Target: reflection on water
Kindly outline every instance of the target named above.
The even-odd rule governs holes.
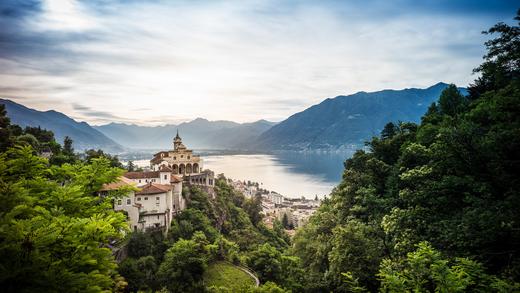
[[[203,155],[204,163],[204,168],[211,169],[217,174],[224,173],[226,177],[238,180],[249,180],[260,183],[262,188],[277,192],[288,197],[303,197],[312,198],[317,194],[320,198],[327,194],[339,183],[343,170],[343,162],[353,154],[348,153],[338,154],[303,153],[299,152],[284,152],[274,154],[247,154]],[[149,160],[137,160],[133,162],[139,166],[149,166]]]
[[[340,181],[343,170],[343,162],[350,154],[324,154],[289,152],[267,155],[266,154],[240,155],[224,155],[208,156],[204,157],[204,166],[215,171],[217,173],[223,173],[230,178],[242,180],[249,180],[261,183],[263,188],[278,192],[288,197],[299,197],[303,196],[311,198],[317,195],[320,197],[330,193],[333,187]]]

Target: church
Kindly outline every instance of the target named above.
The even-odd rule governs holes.
[[[167,167],[172,170],[172,174],[181,176],[200,173],[203,169],[202,160],[199,155],[194,155],[192,150],[188,149],[182,142],[182,140],[177,130],[177,133],[173,140],[173,150],[157,152],[150,162],[151,169],[154,171],[158,171],[162,168]]]

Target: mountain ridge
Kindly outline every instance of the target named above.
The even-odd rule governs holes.
[[[372,92],[361,91],[350,95],[343,95],[325,99],[321,102],[291,116],[260,135],[251,148],[263,149],[268,148],[283,150],[337,150],[357,148],[363,145],[370,137],[378,134],[386,123],[392,121],[402,121],[417,122],[431,104],[439,99],[440,94],[449,84],[440,82],[424,89],[418,88],[406,88],[401,90],[389,89]],[[459,88],[465,94],[465,88]]]
[[[22,127],[31,126],[35,127],[39,126],[54,132],[57,141],[62,142],[65,136],[69,136],[73,139],[75,148],[80,151],[92,148],[97,149],[101,149],[112,152],[119,152],[125,149],[122,146],[92,127],[87,123],[83,121],[79,122],[60,112],[54,110],[42,111],[36,110],[10,100],[0,98],[0,104],[5,104],[8,116],[11,120],[13,124],[17,124]]]

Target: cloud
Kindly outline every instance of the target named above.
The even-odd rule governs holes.
[[[485,37],[479,33],[496,22],[511,19],[516,9],[510,1],[418,1],[400,0],[396,3],[387,1],[261,1],[226,2],[208,1],[74,1],[70,0],[16,1],[0,1],[0,68],[0,95],[25,97],[31,107],[43,103],[38,100],[51,98],[63,102],[52,105],[64,113],[74,113],[89,122],[98,123],[116,121],[143,124],[160,124],[197,117],[243,121],[254,121],[262,118],[278,121],[327,98],[362,90],[371,91],[386,88],[427,87],[441,80],[465,86],[472,80],[471,70],[481,62]]]

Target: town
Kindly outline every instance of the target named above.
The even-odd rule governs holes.
[[[215,173],[211,170],[203,168],[203,159],[185,146],[178,132],[173,140],[173,150],[157,152],[150,161],[150,165],[141,171],[133,171],[127,172],[116,182],[104,185],[98,194],[105,197],[109,192],[129,188],[124,197],[117,199],[114,203],[114,210],[123,211],[127,214],[130,228],[135,231],[142,231],[161,230],[167,233],[173,218],[187,207],[186,200],[182,195],[183,185],[190,186],[196,186],[208,193],[211,197],[215,197]],[[304,198],[287,198],[276,192],[260,188],[260,184],[255,182],[235,180],[227,178],[229,184],[238,192],[248,198],[260,197],[261,201],[263,220],[267,227],[272,228],[275,221],[279,221],[290,236],[295,234],[295,229],[304,225],[312,214],[317,210],[321,202],[317,196],[312,200]],[[216,176],[225,178],[223,173]]]

